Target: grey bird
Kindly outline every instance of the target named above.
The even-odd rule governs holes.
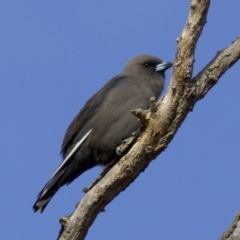
[[[141,123],[130,111],[138,108],[145,109],[149,109],[149,101],[151,97],[159,98],[164,86],[164,71],[173,65],[169,62],[164,62],[159,58],[149,55],[139,55],[128,62],[122,73],[113,78],[102,88],[87,101],[85,105],[74,119],[66,131],[61,148],[63,158],[62,162],[40,193],[33,207],[34,211],[38,211],[42,212],[59,188],[66,184],[69,184],[84,172],[98,165],[105,165],[114,160],[117,154],[116,149],[124,139],[130,138],[131,134],[141,127]]]

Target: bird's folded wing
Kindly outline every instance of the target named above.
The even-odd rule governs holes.
[[[87,138],[91,132],[92,130],[91,128],[84,136],[84,137],[77,142],[73,148],[62,162],[60,165],[54,173],[51,178],[53,178],[53,176],[57,174],[67,163],[71,157],[75,154],[80,147]]]
[[[64,137],[61,148],[61,152],[65,159],[65,156],[71,147],[74,142],[76,137],[80,139],[83,137],[78,134],[80,133],[85,133],[85,129],[84,131],[82,131],[85,126],[91,122],[91,120],[99,110],[101,107],[103,103],[112,89],[120,85],[126,81],[126,77],[119,75],[112,79],[101,89],[88,100],[85,105],[77,115],[72,122],[68,128]],[[89,126],[89,130],[93,127]]]

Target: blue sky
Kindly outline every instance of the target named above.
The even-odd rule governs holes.
[[[0,222],[2,239],[32,239],[36,240],[55,239],[60,228],[58,221],[60,217],[70,214],[83,194],[81,189],[91,183],[102,170],[98,167],[84,174],[68,187],[63,187],[54,197],[43,214],[35,213],[31,209],[38,193],[58,166],[61,160],[59,153],[62,139],[68,125],[88,98],[111,78],[121,72],[126,62],[131,58],[141,53],[153,54],[167,61],[174,61],[177,40],[185,24],[190,4],[190,0],[148,1],[107,0],[77,1],[27,1],[5,1],[0,2],[0,66],[0,94],[1,132],[0,136],[1,160],[0,178],[1,194],[0,207],[1,217]],[[189,114],[166,151],[152,163],[145,172],[141,174],[133,184],[106,207],[106,212],[100,214],[89,231],[86,240],[101,239],[137,239],[198,240],[218,239],[231,222],[239,209],[240,155],[240,118],[239,105],[240,99],[239,88],[240,64],[236,63],[221,79],[205,98],[196,105],[193,112]],[[225,1],[213,0],[209,11],[208,20],[198,44],[196,52],[195,75],[220,50],[230,44],[239,34],[239,1]],[[168,70],[166,76],[168,85],[172,70]]]

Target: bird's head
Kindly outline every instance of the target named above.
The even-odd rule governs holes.
[[[173,65],[171,62],[165,62],[163,61],[159,58],[154,56],[142,54],[130,60],[125,67],[124,72],[126,74],[133,79],[135,79],[138,81],[151,91],[158,94],[161,92],[164,86],[164,79],[165,77],[164,72]]]

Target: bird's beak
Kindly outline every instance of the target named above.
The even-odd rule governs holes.
[[[169,68],[173,66],[174,65],[170,62],[163,62],[159,64],[158,64],[155,69],[158,73],[158,71],[163,71],[163,72]]]

